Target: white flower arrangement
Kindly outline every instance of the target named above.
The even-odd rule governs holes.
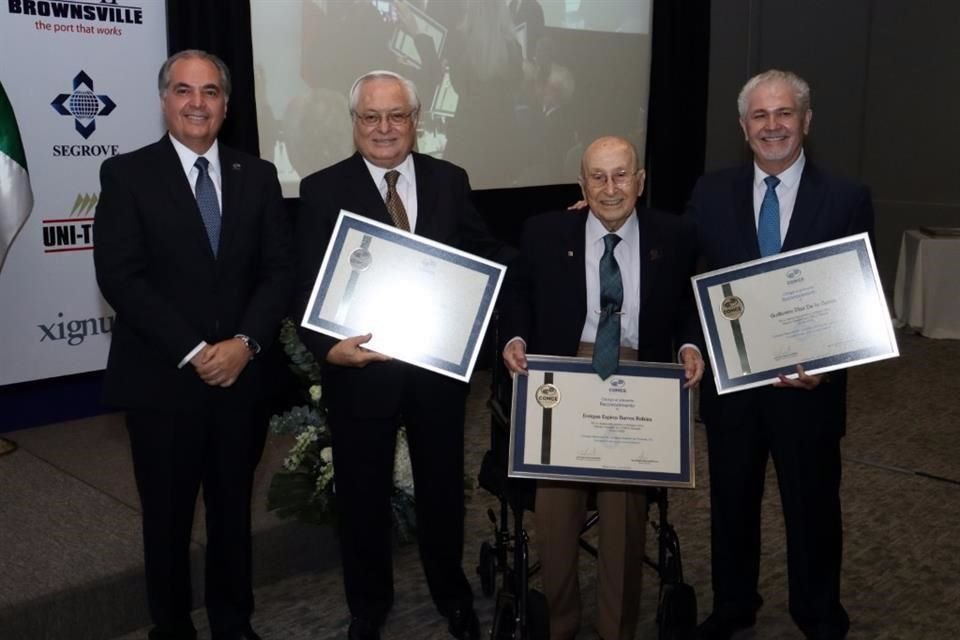
[[[268,509],[276,511],[280,517],[296,517],[302,521],[321,524],[333,521],[336,515],[335,471],[333,461],[332,440],[321,401],[320,369],[309,352],[298,338],[293,324],[289,319],[284,321],[280,335],[280,342],[291,361],[291,370],[306,383],[305,396],[310,402],[271,417],[270,427],[273,432],[293,436],[293,444],[282,461],[282,468],[274,474],[268,494]],[[415,534],[414,485],[405,429],[401,427],[398,433],[394,461],[394,489],[391,501],[395,531],[400,541],[409,541]]]

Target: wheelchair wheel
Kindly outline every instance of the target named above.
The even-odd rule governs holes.
[[[549,624],[549,608],[545,595],[541,592],[531,589],[527,595],[527,640],[549,640],[550,635]]]
[[[488,597],[494,595],[497,568],[496,555],[494,548],[489,542],[483,542],[480,549],[477,571],[480,577],[482,593]]]
[[[657,615],[658,627],[658,640],[694,640],[696,635],[697,606],[695,590],[690,586],[684,583],[669,583],[662,586]]]

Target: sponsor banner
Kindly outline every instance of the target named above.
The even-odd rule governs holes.
[[[131,150],[158,139],[164,130],[159,105],[156,74],[166,54],[166,23],[164,3],[151,0],[0,0],[0,79],[17,118],[29,172],[34,204],[30,215],[10,248],[0,273],[0,385],[103,369],[115,314],[99,294],[91,255],[95,240],[95,213],[99,192],[99,168],[104,159]]]

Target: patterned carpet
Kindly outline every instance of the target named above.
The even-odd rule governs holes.
[[[850,640],[930,640],[956,637],[960,630],[960,405],[955,363],[960,359],[960,341],[935,341],[912,335],[900,335],[901,358],[852,369],[850,376],[848,434],[843,443],[844,460],[842,497],[845,522],[843,598],[852,620]],[[301,574],[256,590],[258,608],[253,624],[265,640],[343,639],[349,619],[338,569],[318,574]],[[710,610],[708,474],[703,426],[696,426],[696,490],[670,490],[671,519],[679,534],[683,549],[685,577],[697,590],[701,620]],[[770,467],[764,510],[761,592],[765,600],[755,629],[737,635],[737,640],[756,638],[787,640],[802,638],[787,614],[785,543],[775,477]],[[446,625],[431,605],[414,544],[398,548],[395,557],[396,601],[384,632],[384,638],[446,639]],[[499,503],[479,487],[469,498],[464,566],[474,585],[481,624],[488,630],[493,617],[493,599],[482,596],[475,570],[480,543],[493,539],[486,511]],[[468,407],[467,438],[468,474],[475,474],[489,442],[488,373],[476,374]],[[656,638],[655,615],[657,575],[649,569],[645,581],[639,638]],[[578,638],[592,638],[594,561],[583,553],[581,567],[585,606],[584,628]],[[208,638],[203,610],[193,616],[202,638]],[[117,640],[145,638],[145,629]],[[648,535],[648,554],[655,551]]]

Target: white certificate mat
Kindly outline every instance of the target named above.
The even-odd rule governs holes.
[[[445,245],[346,211],[341,211],[319,272],[301,326],[338,338],[343,338],[373,333],[367,348],[462,381],[469,380],[506,268],[498,264]]]
[[[867,233],[783,253],[696,276],[692,281],[718,393],[725,393],[769,384],[781,374],[795,374],[796,365],[801,364],[808,373],[820,373],[898,356],[898,349]]]
[[[528,375],[515,375],[508,476],[588,482],[683,487],[694,487],[692,420],[689,390],[683,389],[685,378],[683,366],[663,363],[621,362],[617,372],[604,381],[594,372],[590,359],[528,355]]]

